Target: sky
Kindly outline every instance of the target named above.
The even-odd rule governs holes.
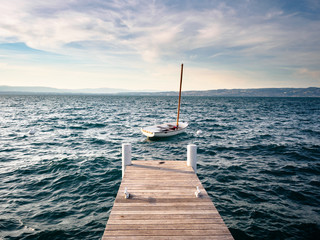
[[[233,89],[237,88],[320,87],[320,0],[200,0],[165,0],[161,1],[143,0],[56,0],[52,1],[34,0],[0,0],[0,85],[19,86],[40,86],[69,89],[92,88],[118,88],[132,90],[178,91],[179,86],[180,66],[184,64],[183,90]]]

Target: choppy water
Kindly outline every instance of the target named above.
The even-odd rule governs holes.
[[[0,96],[0,239],[100,239],[121,180],[121,142],[131,142],[133,146],[133,159],[178,160],[186,160],[186,144],[195,143],[198,147],[198,175],[235,239],[319,239],[320,233],[320,99],[314,98],[218,98],[184,97],[182,106],[181,119],[190,123],[187,133],[179,136],[159,141],[147,141],[140,133],[139,127],[165,121],[175,120],[177,97],[59,96]],[[198,129],[203,133],[197,134]]]

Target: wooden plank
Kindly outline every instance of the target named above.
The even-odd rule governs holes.
[[[229,231],[211,200],[191,167],[186,166],[186,162],[172,161],[133,161],[132,165],[127,167],[115,201],[102,239],[199,239],[212,239],[229,240],[233,239]],[[195,192],[197,185],[202,193],[200,198],[195,198]],[[124,192],[125,187],[130,194],[130,198],[125,200],[123,191]]]
[[[193,195],[192,198],[156,198],[158,199],[151,197],[145,198],[138,196],[129,198],[134,201],[129,201],[122,196],[122,197],[117,198],[115,199],[115,203],[129,203],[127,204],[134,203],[143,203],[147,204],[164,203],[185,203],[190,202],[194,203],[203,202],[208,202],[212,203],[210,199],[211,198],[195,198]]]
[[[136,214],[164,214],[168,215],[177,214],[196,214],[200,212],[197,210],[191,210],[193,211],[185,210],[176,210],[172,211],[168,210],[169,211],[142,211],[144,212],[138,211],[116,211],[111,213],[114,214],[118,214],[122,215],[127,214],[125,215]],[[213,213],[217,213],[217,211],[215,210],[207,210],[204,212],[208,214]]]
[[[212,206],[204,205],[180,206],[179,205],[173,206],[153,206],[147,205],[149,206],[114,206],[112,210],[113,211],[139,211],[143,212],[148,211],[177,211],[181,210],[188,211],[196,211],[198,210],[202,212],[205,211],[207,212],[207,210],[214,211],[218,211]]]
[[[123,202],[117,202],[117,206],[125,207],[126,206],[163,206],[171,207],[172,206],[207,206],[208,204],[209,203],[205,201],[203,202],[170,202],[166,203],[152,202],[148,203],[144,202],[135,202],[131,203]],[[213,204],[212,206],[214,207]]]
[[[195,236],[193,235],[200,236],[217,236],[226,235],[230,234],[227,228],[220,228],[219,229],[209,230],[188,230],[184,229],[174,230],[169,230],[163,231],[163,229],[146,229],[148,230],[141,229],[137,229],[115,230],[110,230],[106,229],[106,233],[107,232],[109,236],[137,236],[135,235],[142,236]]]
[[[181,229],[186,230],[214,230],[219,229],[221,228],[221,224],[215,224],[211,223],[207,224],[208,223],[200,224],[186,224],[169,224],[165,223],[167,224],[143,224],[135,226],[134,227],[135,230],[146,230],[150,229],[155,230],[159,229],[172,230],[176,230]],[[132,224],[111,224],[109,223],[106,228],[108,230],[126,230],[132,228]]]
[[[124,187],[130,188],[132,191],[132,189],[137,190],[141,190],[142,188],[146,190],[155,190],[153,189],[162,190],[174,190],[178,188],[184,190],[190,190],[194,191],[196,186],[190,186],[190,182],[185,183],[181,183],[179,182],[173,185],[172,183],[170,184],[160,184],[162,185],[156,184],[151,184],[147,182],[144,184],[137,184],[139,183],[133,184],[128,183],[125,185],[124,183],[119,189],[119,190],[121,193],[124,189]],[[199,186],[200,190],[206,190],[201,186]]]
[[[160,220],[164,219],[170,221],[178,219],[207,219],[207,221],[211,219],[214,221],[218,218],[222,218],[221,217],[218,212],[214,213],[210,213],[210,214],[201,212],[203,213],[191,214],[172,214],[168,220],[168,215],[162,214],[155,214],[151,215],[141,214],[134,214],[126,215],[128,214],[120,215],[119,215],[111,213],[109,217],[109,220],[122,220],[120,219],[127,220],[155,220],[160,219]]]
[[[148,193],[137,195],[135,193],[135,195],[130,192],[131,197],[130,198],[135,201],[141,200],[142,201],[156,202],[160,200],[171,199],[179,199],[182,201],[184,201],[184,199],[189,198],[189,199],[196,196],[194,194],[184,195],[176,195],[170,194],[166,195],[162,194],[152,194]],[[203,196],[201,196],[202,200],[207,199],[205,200],[210,200],[210,197],[207,195]],[[119,194],[116,196],[123,199],[123,193]]]
[[[191,198],[195,196],[195,192],[196,191],[187,193],[183,192],[164,192],[166,193],[160,192],[138,192],[132,193],[128,188],[128,191],[132,197],[133,200],[137,198],[146,197],[161,198]],[[122,192],[118,194],[117,197],[121,197],[120,198],[124,196],[124,193]],[[202,198],[210,198],[206,195],[203,195]]]
[[[169,189],[138,189],[134,187],[135,188],[128,188],[126,185],[127,191],[131,190],[133,194],[139,195],[141,193],[170,193],[183,194],[187,195],[191,194],[193,195],[197,189],[195,188],[197,187],[183,188],[179,188],[173,189],[175,188]],[[126,187],[121,187],[119,191],[120,195],[121,194],[124,192],[124,188]],[[199,188],[201,192],[202,189],[203,194],[205,194],[203,188]]]
[[[194,218],[189,219],[181,218],[179,219],[174,219],[169,221],[165,219],[154,219],[146,220],[140,220],[134,219],[136,220],[122,220],[124,219],[115,220],[113,219],[109,220],[107,226],[110,224],[114,224],[119,225],[117,224],[129,225],[133,225],[132,228],[135,229],[135,225],[156,225],[154,224],[161,226],[161,225],[170,223],[171,224],[180,224],[178,225],[185,224],[208,224],[209,221],[211,223],[210,219],[206,218],[198,218],[192,219]],[[212,224],[224,224],[223,220],[221,218],[217,218]],[[165,220],[165,224],[164,221],[164,220]]]
[[[195,236],[175,236],[174,239],[177,240],[193,240],[197,239],[206,240],[233,240],[232,236],[231,235],[215,236],[197,236],[193,235]],[[146,240],[146,236],[103,236],[102,240]],[[147,239],[150,240],[157,240],[172,239],[172,237],[160,236],[148,236]]]

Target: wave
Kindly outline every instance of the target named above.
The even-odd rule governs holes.
[[[5,112],[2,123],[0,143],[0,203],[2,207],[0,217],[0,239],[101,239],[111,208],[121,181],[121,145],[124,141],[133,143],[132,156],[134,160],[173,160],[186,161],[186,144],[195,143],[198,147],[198,175],[211,198],[235,239],[315,239],[319,236],[320,216],[319,174],[320,170],[319,111],[315,111],[315,106],[320,106],[320,99],[226,98],[184,97],[179,119],[190,122],[188,132],[179,136],[166,139],[148,141],[139,131],[140,127],[150,122],[175,119],[176,109],[171,97],[53,96],[36,97],[30,96],[0,96],[0,102]],[[31,128],[39,129],[33,136],[27,133]],[[202,133],[196,134],[199,129]]]

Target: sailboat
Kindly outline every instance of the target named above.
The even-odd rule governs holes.
[[[181,64],[180,86],[179,91],[179,97],[177,115],[177,121],[175,122],[171,122],[158,125],[150,126],[142,128],[141,127],[141,132],[146,136],[150,138],[164,137],[168,137],[176,135],[182,133],[187,129],[188,123],[186,122],[179,122],[179,118],[181,99],[182,80],[183,74],[183,64]]]

